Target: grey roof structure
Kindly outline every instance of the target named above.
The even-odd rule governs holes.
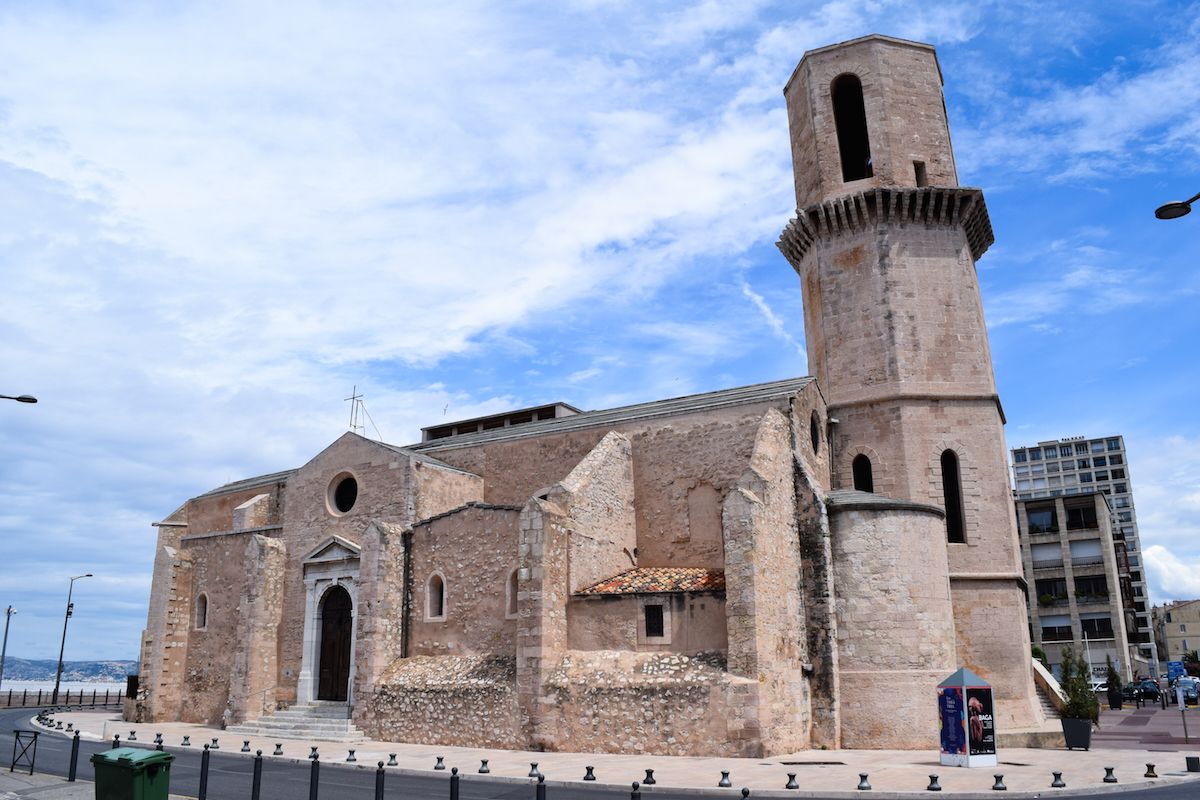
[[[879,494],[851,489],[840,489],[829,492],[826,498],[826,502],[831,510],[843,511],[854,510],[876,511],[893,510],[907,510],[925,512],[944,517],[946,512],[939,506],[894,498]]]
[[[814,381],[812,376],[795,378],[661,400],[597,411],[589,411],[565,417],[528,423],[519,426],[432,440],[406,446],[405,451],[435,451],[492,442],[524,438],[550,433],[556,433],[715,409],[770,401],[793,395]]]

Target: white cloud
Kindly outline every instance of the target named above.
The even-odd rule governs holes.
[[[1157,602],[1174,599],[1193,599],[1200,598],[1200,558],[1184,561],[1177,557],[1168,549],[1160,545],[1152,545],[1142,550],[1149,579],[1156,588],[1156,592],[1152,595]]]

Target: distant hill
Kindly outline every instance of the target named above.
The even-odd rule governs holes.
[[[136,674],[138,667],[138,661],[64,661],[62,680],[72,682],[124,682],[127,674]],[[5,681],[54,681],[57,665],[57,660],[32,660],[10,657],[5,658],[4,677]]]

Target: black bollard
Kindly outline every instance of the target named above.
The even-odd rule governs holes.
[[[274,750],[272,754],[278,756],[283,755],[282,744],[277,742]]]
[[[210,749],[206,743],[201,758],[200,775],[199,779],[198,800],[207,800],[209,763],[210,759]]]
[[[113,740],[112,748],[116,750],[119,746],[119,735],[114,735]]]
[[[538,777],[540,773],[538,769],[538,762],[531,762],[531,768],[529,772],[527,777],[534,778]]]
[[[784,788],[787,789],[799,789],[798,784],[796,781],[796,773],[787,773],[789,779]]]
[[[187,747],[191,746],[190,737],[189,735],[184,735],[180,746]]]
[[[630,800],[640,800],[641,796],[639,783],[635,781],[632,784],[632,788],[630,794]]]
[[[646,775],[642,785],[652,785],[656,784],[653,774],[653,769],[646,769],[645,771]]]
[[[72,739],[72,744],[69,768],[68,781],[73,782],[76,780],[77,766],[80,742],[80,735],[77,730]]]
[[[1003,774],[995,774],[994,777],[995,781],[992,787],[992,790],[997,791],[1006,791],[1007,789],[1006,785],[1003,782]]]
[[[721,777],[717,785],[719,788],[728,787],[732,786],[730,779],[730,775],[729,771],[723,770],[721,772]]]
[[[355,754],[355,749],[350,749],[347,756],[346,761],[348,763],[355,763],[357,760]]]
[[[314,754],[311,764],[310,775],[309,796],[309,800],[318,800],[319,774],[319,758]]]
[[[1062,779],[1062,772],[1052,772],[1053,779],[1051,784],[1051,788],[1065,788],[1066,786],[1065,782]]]
[[[318,758],[318,747],[312,745],[310,755],[307,757],[310,759],[314,759]]]
[[[160,733],[156,733],[154,740],[153,740],[156,745],[162,745],[164,742],[163,735]]]
[[[935,774],[929,776],[930,780],[929,784],[926,788],[927,791],[941,791],[942,789],[938,781],[939,776]]]
[[[1143,777],[1148,778],[1157,778],[1158,776],[1155,770],[1155,764],[1151,763],[1146,764],[1147,769]]]
[[[253,769],[252,782],[251,800],[261,800],[261,786],[263,759],[261,749],[255,753]]]
[[[1115,767],[1104,767],[1105,771],[1105,775],[1103,779],[1103,783],[1117,783],[1118,781],[1114,773]]]
[[[127,741],[136,741],[136,732],[135,730],[131,730]],[[60,726],[61,728],[61,724],[60,722]]]
[[[868,781],[868,773],[859,773],[860,780],[857,789],[862,790],[868,791],[872,788]]]
[[[66,731],[68,732],[72,732],[73,730],[73,723],[68,722],[66,726]]]
[[[375,785],[375,800],[384,800],[385,774],[384,765],[384,761],[379,761],[376,772]]]
[[[445,770],[444,757],[440,756],[436,756],[436,762],[433,768],[435,770]]]
[[[488,765],[488,759],[482,759],[481,764],[478,770],[478,774],[490,774],[490,769]]]
[[[539,771],[535,792],[535,800],[546,800],[546,794],[545,777]],[[457,800],[456,797],[451,800]]]
[[[388,761],[386,766],[397,766],[396,753],[390,753]]]
[[[747,798],[750,794],[750,790],[746,787],[741,788],[741,794],[742,798]]]
[[[460,777],[458,773],[458,768],[454,767],[451,771],[450,782],[450,800],[459,800],[460,790]]]
[[[593,766],[585,766],[585,774],[582,779],[584,781],[595,781],[596,779]]]
[[[212,739],[211,749],[216,750],[220,749],[217,737]]]
[[[239,752],[251,752],[250,744],[250,740],[244,740],[243,746]]]

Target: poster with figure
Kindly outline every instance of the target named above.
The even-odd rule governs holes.
[[[966,689],[968,742],[970,755],[991,755],[996,753],[995,731],[992,691],[990,688],[979,687]]]
[[[966,755],[967,751],[966,733],[963,722],[963,698],[962,689],[958,687],[945,687],[939,689],[939,712],[940,746],[942,755]]]

